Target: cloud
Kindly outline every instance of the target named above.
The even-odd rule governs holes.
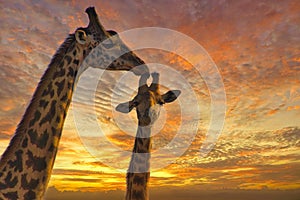
[[[121,31],[139,27],[156,26],[174,29],[190,36],[205,48],[218,67],[223,79],[227,96],[227,111],[225,127],[220,138],[214,148],[207,157],[199,158],[198,153],[210,124],[211,110],[210,92],[205,82],[191,65],[177,55],[153,49],[141,50],[136,53],[147,62],[159,63],[167,65],[179,72],[185,78],[195,91],[202,114],[196,119],[186,117],[186,121],[200,120],[198,132],[188,150],[171,165],[159,171],[172,177],[152,176],[150,184],[158,189],[165,185],[174,189],[152,194],[163,197],[173,195],[179,199],[188,196],[195,199],[202,197],[198,192],[185,194],[181,188],[191,188],[195,185],[204,188],[238,187],[248,189],[256,188],[282,189],[299,188],[297,170],[299,166],[299,107],[300,103],[299,58],[299,1],[274,2],[271,7],[267,0],[256,4],[249,0],[232,2],[228,1],[192,1],[184,2],[175,0],[162,2],[132,1],[92,1],[88,2],[54,1],[2,2],[1,14],[0,53],[0,126],[1,152],[3,152],[28,103],[39,80],[55,51],[68,33],[72,33],[77,27],[86,26],[88,20],[84,10],[89,5],[95,5],[101,21],[106,28]],[[124,189],[124,173],[120,174],[96,160],[89,152],[91,148],[81,141],[86,140],[98,147],[93,150],[104,158],[111,162],[124,164],[126,169],[128,162],[123,154],[114,154],[109,152],[108,146],[100,146],[101,137],[94,130],[85,130],[89,137],[84,138],[75,127],[74,116],[69,111],[50,184],[60,189],[96,190],[119,188]],[[96,91],[91,91],[92,86],[89,80],[96,77],[94,73],[86,74],[78,96],[72,102],[87,113],[80,118],[86,125],[93,121],[91,114],[94,108],[81,102],[89,102],[90,98],[89,93],[95,94],[95,104],[96,118],[110,142],[130,153],[134,138],[121,131],[115,123],[115,116],[123,117],[123,125],[136,124],[134,111],[131,115],[124,116],[113,113],[114,106],[131,98],[137,88],[138,77],[130,74],[118,89],[114,87],[119,79],[127,73],[120,72],[104,72]],[[166,124],[160,133],[153,137],[154,150],[164,147],[175,137],[181,115],[180,106],[185,102],[190,105],[195,104],[188,93],[183,93],[178,101],[167,107],[168,113]],[[294,193],[267,192],[261,193],[235,191],[227,195],[232,199],[240,197],[247,198],[282,198],[281,194],[289,195],[293,198]],[[173,89],[184,89],[183,84],[172,74],[163,71],[163,80],[169,80]],[[48,194],[61,195],[63,200],[76,196],[86,198],[87,193],[62,193],[52,188]],[[123,197],[123,191],[117,191],[116,195],[112,193],[96,193],[101,197],[110,199]],[[226,197],[227,192],[214,194],[208,193],[205,199]],[[178,49],[184,52],[191,49],[183,43],[178,43]],[[194,107],[188,106],[184,108],[190,114]],[[133,137],[136,130],[134,126],[129,127]],[[181,136],[182,144],[190,138]],[[161,89],[166,91],[170,87],[166,86]],[[214,79],[213,75],[208,78]]]
[[[226,181],[226,188],[259,189],[264,185],[272,189],[290,189],[299,187],[295,181],[298,177],[294,170],[299,167],[297,149],[299,145],[299,129],[291,127],[276,131],[258,132],[246,132],[236,131],[221,137],[212,151],[205,157],[199,157],[199,150],[203,141],[202,136],[197,135],[196,139],[189,148],[184,155],[177,159],[174,163],[156,172],[152,171],[153,175],[150,182],[151,187],[171,186],[186,187],[196,185],[205,185],[209,184],[209,188],[223,188]],[[58,163],[53,172],[51,185],[61,185],[64,189],[68,189],[62,186],[72,184],[76,189],[84,190],[85,186],[79,183],[93,179],[90,184],[95,183],[94,187],[98,187],[104,183],[110,182],[115,184],[106,187],[114,188],[112,187],[124,188],[126,167],[129,162],[128,158],[124,160],[123,155],[114,153],[106,154],[102,147],[98,155],[99,162],[95,162],[94,158],[83,156],[85,152],[68,153],[68,149],[66,149],[58,155]],[[130,150],[131,145],[125,141],[122,135],[112,135],[111,141],[116,144],[120,144],[120,142]],[[111,162],[112,163],[116,162],[120,165],[124,165],[124,172],[120,173],[104,165]],[[74,160],[75,153],[77,160],[70,164],[67,158]],[[160,162],[164,162],[165,157],[161,154]],[[69,148],[76,145],[72,144]],[[63,160],[67,161],[65,164]]]

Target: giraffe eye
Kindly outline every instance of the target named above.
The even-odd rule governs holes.
[[[138,106],[139,103],[136,101],[133,102],[134,107]]]
[[[117,35],[117,32],[113,30],[107,30],[107,31],[110,35],[111,36]]]
[[[161,101],[158,101],[159,106],[160,105],[163,105],[164,103],[164,102],[160,100]]]

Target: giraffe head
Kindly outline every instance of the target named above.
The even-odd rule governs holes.
[[[140,75],[145,73],[149,73],[148,68],[144,65],[145,63],[128,48],[122,41],[116,32],[111,30],[106,31],[99,21],[97,14],[95,11],[94,7],[90,7],[85,10],[89,17],[89,23],[87,27],[83,28],[81,27],[76,30],[74,35],[75,35],[76,42],[79,47],[79,49],[83,49],[83,59],[85,59],[87,64],[92,67],[110,70],[130,70],[137,75]]]
[[[159,73],[152,73],[151,75],[153,79],[152,83],[149,87],[147,84],[147,80],[150,76],[147,74],[145,74],[140,77],[139,83],[138,94],[131,101],[119,104],[116,108],[116,110],[123,113],[127,113],[131,111],[135,106],[139,123],[141,127],[152,125],[158,118],[160,113],[160,109],[163,104],[172,102],[177,99],[181,92],[180,90],[171,90],[161,96],[159,89]]]

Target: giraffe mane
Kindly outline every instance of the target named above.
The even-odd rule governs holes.
[[[60,64],[66,54],[71,50],[72,50],[75,44],[75,35],[73,34],[69,34],[68,36],[62,44],[58,49],[51,60],[51,61],[48,67],[50,68],[51,66]]]
[[[65,55],[71,51],[74,48],[75,44],[75,35],[73,34],[69,34],[67,38],[65,40],[60,46],[52,58],[49,65],[48,66],[44,73],[45,74],[49,73],[49,71],[55,71],[59,65],[63,62]],[[39,82],[36,91],[37,89],[42,86],[44,81],[48,81],[49,78],[47,78],[43,75]],[[25,115],[24,115],[18,126],[16,130],[16,133],[23,130],[22,126],[24,119]],[[34,94],[31,100],[29,105],[36,103],[37,95],[38,95],[35,91]],[[29,106],[28,106],[25,113],[27,113],[27,110],[28,108],[29,110]]]
[[[69,52],[74,48],[75,43],[75,35],[73,34],[69,34],[68,36],[58,49],[52,58],[44,74],[48,73],[48,71],[52,70],[52,71],[56,70],[56,67],[63,61],[65,54]],[[28,115],[32,110],[30,105],[37,103],[37,95],[38,95],[35,91],[34,94],[20,121],[8,146],[0,158],[0,165],[3,161],[5,164],[6,160],[2,158],[6,158],[8,153],[9,154],[10,154],[12,149],[13,149],[13,144],[17,143],[15,142],[21,139],[19,134],[17,133],[23,132],[25,128],[24,124],[27,119],[26,115]],[[43,75],[39,82],[36,91],[42,85],[44,81],[48,81],[47,80]]]

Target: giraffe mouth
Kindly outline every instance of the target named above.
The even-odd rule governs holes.
[[[109,65],[106,69],[107,70],[124,70],[133,72],[135,75],[139,76],[145,74],[149,74],[149,69],[145,62],[142,60],[132,52],[127,52],[121,56]],[[129,63],[125,61],[130,60],[130,63]]]

